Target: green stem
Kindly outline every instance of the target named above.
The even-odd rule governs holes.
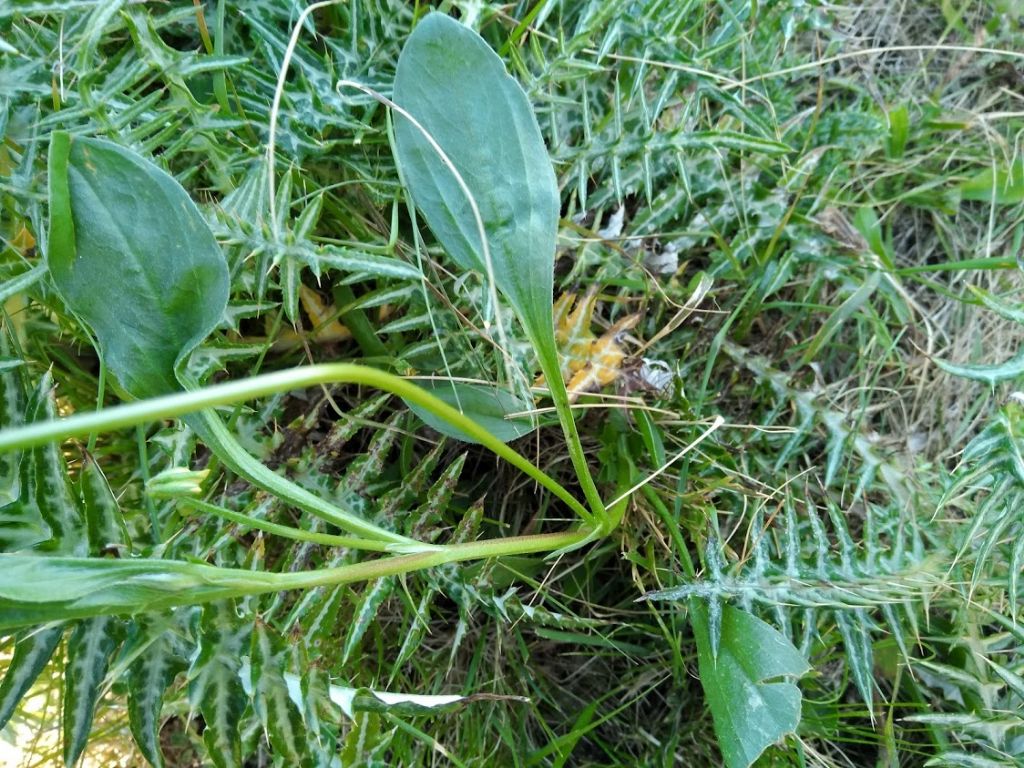
[[[496,438],[477,423],[416,385],[395,375],[360,365],[337,363],[299,367],[191,391],[139,401],[96,412],[84,413],[60,420],[30,424],[0,432],[0,452],[22,449],[81,435],[97,430],[111,430],[155,420],[165,419],[281,392],[329,383],[349,383],[362,384],[390,392],[424,408],[475,439],[482,445],[521,470],[564,502],[587,523],[594,522],[591,513],[562,486],[520,454]],[[212,413],[201,417],[202,426],[216,443],[211,449],[230,451],[230,458],[249,473],[243,476],[270,491],[315,515],[327,505],[335,519],[346,519],[347,513],[339,518],[337,509],[269,470],[250,456],[241,448],[216,416]],[[411,543],[422,548],[429,547],[398,536],[397,541]],[[379,540],[396,540],[396,534],[385,532],[388,538]],[[313,510],[305,505],[313,498]],[[227,463],[227,456],[219,456]]]
[[[274,472],[253,457],[240,446],[232,434],[213,410],[205,410],[194,415],[186,416],[185,420],[224,465],[241,477],[272,494],[281,500],[320,518],[344,530],[362,537],[360,548],[374,548],[365,546],[372,541],[389,545],[395,551],[411,552],[432,549],[432,545],[420,544],[414,540],[380,527],[314,494],[290,480]]]
[[[609,532],[612,526],[610,519],[592,476],[576,426],[567,390],[563,381],[553,337],[548,334],[532,333],[533,341],[552,401],[558,415],[566,442],[566,446],[582,490],[592,513],[591,520],[596,519],[597,526],[601,534]]]
[[[252,529],[256,529],[280,537],[334,547],[342,547],[374,551],[387,551],[390,545],[380,542],[357,538],[340,536],[304,530],[251,517],[208,502],[196,499],[184,498],[179,499],[179,503]]]
[[[643,485],[640,491],[654,507],[660,517],[673,541],[688,578],[692,581],[696,578],[696,569],[681,533],[679,520],[674,518],[667,507],[658,496],[656,491],[649,485]]]
[[[385,359],[391,354],[383,342],[379,339],[373,326],[362,309],[358,308],[345,309],[356,301],[356,297],[350,286],[339,283],[334,285],[332,293],[335,304],[341,311],[339,316],[341,321],[350,332],[362,351],[364,357]]]
[[[106,367],[102,356],[99,361],[99,368],[96,403],[96,409],[101,410],[104,402],[106,385]],[[88,453],[93,453],[95,449],[96,440],[98,436],[94,434],[89,436],[86,449]]]
[[[226,118],[232,114],[229,103],[226,82],[226,75],[224,69],[218,67],[213,76],[213,90],[222,112],[222,116]],[[218,0],[215,21],[216,29],[213,43],[215,56],[224,56],[225,32],[225,0]]]
[[[150,481],[149,460],[145,431],[141,425],[136,425],[135,433],[138,455],[140,476],[144,487]],[[150,538],[153,545],[158,546],[161,542],[161,528],[158,511],[154,500],[148,494],[144,494],[144,503],[150,523]],[[97,432],[89,436],[91,440],[97,437]],[[101,406],[97,405],[98,411]]]
[[[294,573],[273,573],[218,567],[180,561],[143,559],[131,560],[55,557],[0,553],[0,632],[52,621],[160,610],[221,600],[286,590],[342,585],[411,572],[455,562],[552,551],[571,547],[585,540],[590,533],[586,528],[575,531],[487,540],[449,545],[420,553],[395,556],[322,570]]]

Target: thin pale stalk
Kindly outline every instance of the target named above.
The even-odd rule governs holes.
[[[247,528],[258,530],[275,536],[327,546],[359,549],[369,551],[387,551],[390,545],[374,541],[304,530],[256,518],[198,499],[183,498],[178,502],[199,511],[225,519]]]
[[[377,542],[380,546],[364,548],[405,552],[422,551],[432,549],[432,545],[420,543],[380,527],[314,494],[286,478],[274,472],[249,454],[238,442],[213,409],[184,417],[187,423],[226,466],[241,477],[272,494],[280,500],[305,511],[364,539],[366,543]]]
[[[533,332],[533,341],[552,402],[557,412],[566,442],[566,446],[582,490],[598,527],[602,533],[607,533],[612,526],[609,516],[592,476],[576,426],[571,406],[558,361],[558,353],[554,346],[553,335]]]
[[[585,540],[591,531],[582,529],[560,533],[493,539],[444,546],[414,554],[392,556],[351,565],[300,573],[274,573],[218,567],[173,560],[124,560],[93,558],[70,558],[0,553],[0,632],[47,622],[169,609],[180,605],[196,605],[213,601],[288,590],[349,584],[427,569],[450,563],[553,551],[569,548]],[[27,591],[24,581],[32,573],[37,585]]]
[[[474,421],[414,384],[395,375],[360,365],[337,363],[299,367],[186,392],[139,401],[96,412],[85,413],[59,420],[25,425],[18,428],[0,431],[0,452],[27,448],[58,440],[86,435],[93,431],[106,431],[156,420],[181,417],[186,414],[291,390],[331,383],[350,383],[366,385],[392,393],[437,415],[525,473],[549,490],[588,523],[594,521],[590,512],[561,485],[513,449],[503,443]],[[220,428],[211,428],[221,440],[228,431],[220,423]],[[251,462],[284,482],[288,482],[268,470],[249,456]],[[212,427],[214,421],[203,419]]]

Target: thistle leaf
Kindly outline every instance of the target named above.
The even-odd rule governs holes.
[[[50,538],[42,547],[49,551],[66,555],[85,555],[88,550],[88,539],[84,517],[72,493],[68,477],[66,462],[57,443],[51,443],[32,449],[32,463],[28,466],[33,470],[34,480],[24,475],[22,479],[24,484],[35,483],[34,503],[50,531]],[[48,372],[42,379],[29,404],[29,417],[31,421],[52,421],[57,419],[53,380]]]
[[[200,628],[199,652],[190,669],[189,700],[201,713],[206,725],[203,735],[203,741],[214,764],[219,768],[235,768],[242,765],[239,726],[247,701],[239,675],[242,657],[248,648],[251,624],[240,621],[232,604],[220,602],[204,608]]]
[[[91,728],[103,681],[112,655],[120,640],[120,622],[112,617],[97,617],[80,622],[72,634],[67,646],[67,663],[65,668],[63,706],[63,753],[65,765],[74,766],[86,745]]]
[[[165,693],[176,675],[186,667],[186,662],[179,652],[172,633],[167,630],[166,623],[144,616],[136,620],[135,626],[140,641],[147,646],[128,670],[128,712],[131,731],[137,745],[146,760],[156,768],[162,768],[164,764],[159,737],[162,710]]]
[[[376,617],[378,610],[394,589],[395,579],[390,577],[380,579],[368,584],[360,598],[357,608],[346,637],[341,657],[341,664],[345,665],[358,647],[371,623]]]
[[[64,630],[64,624],[40,628],[33,632],[27,632],[16,641],[13,656],[0,684],[0,731],[4,728],[21,700],[46,666],[60,641]]]
[[[22,361],[7,357],[8,349],[5,335],[0,332],[0,360],[3,364],[0,368],[0,423],[9,428],[20,426],[25,420],[26,400]],[[0,453],[0,530],[4,531],[0,539],[0,549],[11,551],[5,543],[8,536],[7,523],[3,508],[9,503],[17,499],[20,493],[19,468],[22,454],[18,452]]]
[[[87,522],[90,550],[93,555],[101,554],[111,549],[117,550],[130,548],[130,541],[125,523],[117,502],[100,467],[90,455],[85,454],[83,458],[79,489]]]
[[[35,452],[29,451],[0,454],[0,552],[14,552],[31,547],[50,538],[51,533],[36,502]],[[14,427],[23,424],[27,418],[28,404],[20,365],[11,365],[0,371],[0,423]],[[0,335],[0,352],[5,351],[4,339]]]
[[[394,101],[409,113],[436,142],[463,180],[479,212],[489,245],[490,265],[486,261],[477,222],[465,190],[422,131],[404,117],[395,118],[396,149],[404,180],[416,205],[450,257],[463,268],[484,272],[515,310],[531,338],[540,333],[551,337],[550,311],[553,291],[553,266],[559,211],[559,196],[555,177],[540,130],[524,90],[508,74],[501,60],[475,32],[444,14],[432,13],[419,22],[400,54],[394,88]]]
[[[952,375],[977,381],[993,386],[1003,382],[1016,380],[1024,376],[1024,349],[1016,355],[1003,363],[988,365],[957,364],[938,359],[934,360],[940,369]]]
[[[305,728],[300,710],[290,696],[287,682],[284,676],[290,653],[289,648],[279,634],[271,627],[261,621],[257,621],[253,629],[251,649],[253,708],[262,725],[275,756],[285,759],[287,765],[299,766],[309,762],[305,747],[306,739]]]

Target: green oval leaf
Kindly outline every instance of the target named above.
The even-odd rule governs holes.
[[[809,665],[789,640],[771,626],[746,612],[728,605],[722,607],[720,632],[715,653],[714,632],[708,605],[692,599],[689,603],[698,654],[700,680],[713,717],[714,727],[726,766],[730,768],[748,768],[768,746],[796,730],[801,714],[801,696],[798,687],[787,680],[772,680],[781,677],[799,677],[809,670]]]
[[[52,278],[64,301],[95,333],[106,364],[127,391],[138,398],[154,397],[183,388],[182,365],[191,351],[225,318],[229,288],[227,264],[205,220],[182,187],[170,175],[130,151],[106,141],[74,137],[56,131],[50,144],[50,235],[48,263]],[[338,508],[272,472],[244,452],[212,411],[185,418],[218,457],[240,476],[301,508],[368,537],[400,543],[403,539]]]
[[[393,98],[432,136],[461,176],[478,207],[487,236],[496,287],[516,311],[531,336],[547,327],[550,334],[554,252],[559,212],[559,197],[555,177],[541,133],[525,93],[506,71],[503,62],[476,33],[442,13],[432,13],[422,20],[406,43],[399,58]],[[406,186],[429,226],[452,259],[464,268],[487,272],[477,223],[465,192],[442,158],[419,129],[405,117],[396,117],[396,150]]]
[[[485,385],[438,380],[418,382],[420,386],[445,403],[459,411],[487,430],[496,438],[506,443],[530,433],[537,425],[527,417],[508,418],[509,414],[521,413],[531,409],[533,405],[505,390]],[[466,442],[474,443],[478,441],[429,411],[415,404],[406,402],[411,410],[428,425],[444,435]]]
[[[394,92],[395,103],[406,113],[395,120],[396,152],[405,185],[435,235],[453,259],[462,267],[484,271],[515,311],[537,355],[567,441],[567,447],[583,491],[598,524],[607,525],[606,512],[586,462],[561,375],[552,321],[553,267],[560,205],[557,183],[540,130],[525,93],[507,73],[501,60],[477,34],[442,13],[433,13],[420,22],[404,46],[397,68]],[[581,515],[588,520],[591,514],[581,508]]]
[[[203,216],[184,190],[170,175],[135,153],[107,141],[53,133],[49,157],[50,223],[48,267],[61,298],[96,334],[104,361],[127,391],[139,398],[179,390],[174,369],[223,319],[230,285],[226,261]]]

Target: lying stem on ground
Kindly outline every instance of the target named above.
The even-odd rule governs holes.
[[[234,470],[248,479],[313,514],[354,533],[363,533],[376,530],[369,523],[336,508],[274,473],[254,459],[238,445],[211,408],[287,391],[328,383],[362,384],[392,393],[437,415],[525,473],[571,508],[585,524],[594,525],[593,515],[560,484],[516,451],[500,441],[471,419],[411,382],[389,373],[356,364],[334,363],[307,366],[261,375],[242,380],[140,401],[53,421],[29,424],[0,432],[0,452],[29,448],[50,442],[203,411],[198,419],[190,419],[191,424],[198,422],[200,435],[214,443],[210,447]],[[432,546],[386,532],[391,537],[392,551],[407,551],[404,547],[411,546],[418,551],[433,550]]]
[[[406,573],[455,562],[553,551],[574,546],[585,540],[591,532],[585,528],[576,531],[494,539],[441,546],[430,551],[387,557],[339,567],[295,573],[276,573],[229,568],[171,560],[137,559],[72,558],[0,553],[0,632],[55,621],[165,609],[271,592],[346,584]]]

